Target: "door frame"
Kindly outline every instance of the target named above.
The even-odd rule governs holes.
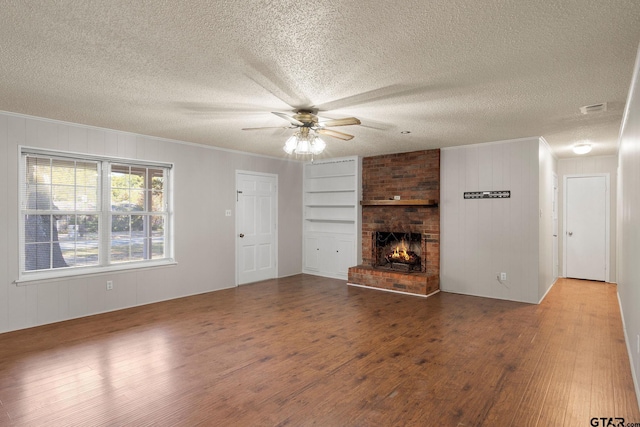
[[[274,209],[274,234],[275,238],[274,247],[274,261],[276,270],[274,279],[278,277],[278,243],[279,239],[278,232],[278,214],[279,210],[278,205],[279,192],[278,187],[278,174],[266,173],[254,171],[242,170],[235,170],[235,193],[236,197],[235,212],[234,241],[235,267],[235,286],[239,287],[239,274],[240,262],[238,241],[237,237],[239,234],[239,222],[238,199],[239,195],[238,182],[239,175],[248,175],[269,177],[273,177],[275,181]]]
[[[563,277],[566,277],[567,269],[567,223],[568,183],[568,179],[575,178],[598,177],[605,177],[605,200],[606,198],[605,208],[605,281],[610,283],[610,209],[611,205],[610,182],[610,173],[591,173],[589,174],[569,174],[563,176],[563,223],[562,221],[563,229],[562,235],[563,249]]]

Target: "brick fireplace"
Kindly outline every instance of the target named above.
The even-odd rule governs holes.
[[[429,295],[439,290],[439,252],[440,232],[439,206],[440,150],[428,150],[415,152],[368,157],[363,159],[362,172],[363,191],[362,196],[362,250],[363,264],[349,269],[348,276],[349,284],[423,295]],[[393,262],[389,254],[394,250],[377,248],[376,241],[382,239],[389,240],[389,234],[399,242],[388,246],[401,251],[406,247],[406,262]],[[420,259],[419,267],[403,264],[412,264],[411,257]]]

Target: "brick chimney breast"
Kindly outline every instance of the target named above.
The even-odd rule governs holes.
[[[439,290],[439,259],[440,223],[438,203],[440,195],[440,150],[427,150],[414,152],[365,157],[362,163],[363,200],[362,213],[362,246],[363,265],[349,269],[349,283],[403,292],[427,295]],[[373,236],[377,231],[384,232],[422,233],[423,247],[427,254],[423,254],[423,272],[401,272],[381,270],[373,267],[374,257]],[[397,205],[367,205],[366,201],[392,201],[396,195],[400,197]],[[433,205],[405,205],[401,202],[421,200],[435,201]]]

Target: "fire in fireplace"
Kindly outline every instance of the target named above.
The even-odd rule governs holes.
[[[422,256],[422,237],[420,233],[394,232],[373,232],[373,267],[409,272],[414,271],[422,271],[421,254]]]

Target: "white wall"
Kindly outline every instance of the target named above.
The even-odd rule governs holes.
[[[4,332],[189,295],[207,292],[235,286],[235,215],[224,217],[225,209],[236,210],[235,170],[243,170],[278,174],[279,234],[278,273],[280,277],[301,273],[302,187],[302,163],[220,150],[132,134],[4,113],[0,113],[0,302],[0,332]],[[175,253],[178,266],[81,277],[18,286],[12,282],[18,277],[18,145],[58,150],[174,163]],[[114,290],[106,291],[105,280],[113,280]]]
[[[620,134],[618,163],[619,167],[618,184],[619,188],[618,217],[618,272],[617,276],[618,290],[636,388],[636,395],[640,403],[640,387],[638,381],[640,374],[640,353],[638,349],[640,338],[640,159],[640,49],[635,64],[634,74]]]
[[[547,256],[548,247],[540,249],[540,232],[539,213],[540,197],[548,197],[539,192],[541,170],[547,171],[555,168],[555,162],[537,137],[524,139],[442,149],[441,154],[441,290],[451,292],[534,303],[538,303],[540,298],[552,282],[547,283],[551,272],[542,277],[539,264],[541,253]],[[511,199],[463,200],[464,191],[480,191],[485,190],[511,190]],[[502,283],[496,279],[497,272],[507,272],[507,280]]]
[[[553,176],[557,169],[557,160],[552,154],[550,148],[544,139],[541,138],[539,144],[539,169],[538,174],[539,186],[539,199],[538,203],[539,213],[539,231],[538,235],[539,243],[538,274],[538,301],[542,300],[557,278],[553,273]]]
[[[563,222],[564,198],[564,176],[569,175],[589,174],[596,173],[608,173],[610,177],[610,272],[609,282],[616,282],[616,215],[617,185],[617,166],[618,160],[616,156],[584,156],[558,160],[559,194],[559,216],[560,256],[559,271],[560,276],[564,276],[563,265],[563,246],[564,226]]]

